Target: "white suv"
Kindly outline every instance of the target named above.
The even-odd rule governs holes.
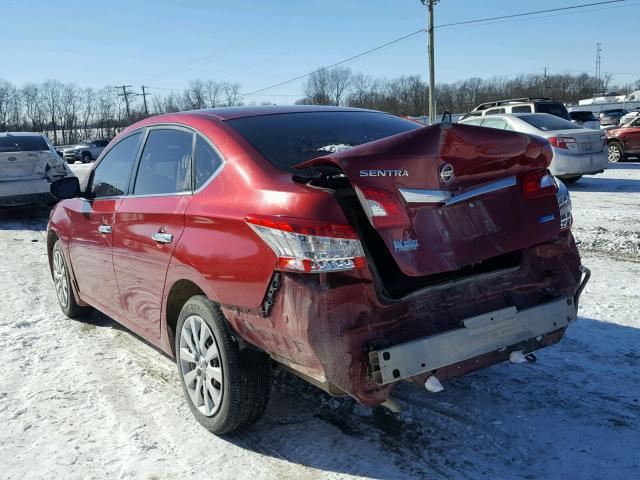
[[[539,97],[528,97],[524,98],[509,99],[483,103],[477,106],[470,112],[465,115],[462,119],[478,116],[517,113],[544,113],[551,114],[569,121],[570,119],[569,112],[563,103],[546,98]]]

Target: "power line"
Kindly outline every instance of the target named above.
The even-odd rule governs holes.
[[[433,28],[441,28],[453,26],[464,25],[489,21],[513,18],[545,13],[556,12],[588,7],[608,4],[625,2],[629,0],[610,0],[606,1],[602,1],[593,3],[570,6],[522,13],[495,17],[491,17],[471,20],[438,25]]]
[[[421,33],[425,32],[425,29],[421,29],[395,39],[386,43],[360,53],[346,59],[340,61],[328,66],[320,68],[315,70],[288,80],[241,95],[241,97],[250,96],[260,92],[288,84],[307,77],[315,73],[330,69],[369,54],[387,47],[394,44]]]
[[[346,63],[394,44],[423,32],[425,32],[425,29],[421,29],[360,53],[330,65],[284,81],[240,95],[241,98],[259,93],[306,78],[315,73],[323,71]],[[436,28],[441,28],[453,26],[492,21],[511,18],[527,16],[538,14],[571,10],[601,5],[625,2],[629,0],[609,0],[598,2],[541,10],[495,17],[476,19],[433,26]]]

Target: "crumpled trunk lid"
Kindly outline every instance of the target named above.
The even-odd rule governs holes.
[[[373,226],[402,272],[409,276],[422,276],[457,270],[503,254],[516,251],[555,238],[560,232],[559,214],[556,196],[530,199],[523,199],[521,183],[523,176],[533,171],[544,171],[551,161],[552,153],[548,143],[542,139],[514,132],[456,124],[438,124],[375,141],[302,163],[300,168],[324,165],[337,165],[352,183],[363,207],[370,215],[384,211],[385,205],[391,213],[387,218],[371,216]]]
[[[46,168],[50,155],[50,151],[25,151],[23,152],[0,152],[0,181],[29,180],[46,178]]]

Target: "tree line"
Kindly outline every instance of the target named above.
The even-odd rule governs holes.
[[[578,74],[554,74],[550,75],[530,73],[512,77],[495,76],[489,79],[471,78],[451,83],[441,83],[436,85],[436,95],[437,115],[447,111],[454,113],[465,113],[482,103],[500,99],[528,97],[549,97],[567,104],[577,104],[580,99],[589,98],[605,91],[616,91],[627,94],[636,89],[640,89],[640,80],[626,86],[610,85],[611,76],[607,74],[598,79],[586,73]],[[380,110],[406,116],[428,115],[428,85],[418,76],[403,76],[393,79],[381,79],[354,72],[346,67],[336,67],[331,69],[318,69],[308,77],[303,87],[304,97],[295,103],[302,104],[339,105]]]
[[[213,80],[192,80],[184,90],[154,91],[145,111],[137,93],[124,95],[116,87],[82,88],[72,83],[49,80],[39,83],[29,83],[18,87],[0,78],[0,131],[33,131],[46,132],[57,145],[74,143],[84,138],[111,138],[121,129],[147,115],[214,107],[244,105],[240,84]],[[514,77],[471,78],[451,83],[441,83],[436,86],[437,115],[447,111],[454,113],[467,112],[480,103],[503,98],[534,97],[549,97],[572,105],[606,90],[615,90],[625,94],[640,87],[640,80],[625,86],[610,85],[610,75],[597,78],[588,74],[557,74],[547,75],[531,73]],[[302,89],[302,96],[295,104],[336,105],[375,109],[406,116],[427,115],[428,87],[418,75],[403,76],[393,79],[375,78],[340,66],[329,69],[322,68],[309,75]]]

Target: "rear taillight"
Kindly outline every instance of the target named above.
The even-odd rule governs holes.
[[[555,195],[558,188],[551,174],[547,170],[536,171],[526,174],[522,179],[522,190],[524,199],[535,199]]]
[[[304,219],[253,215],[245,218],[246,222],[267,245],[273,250],[277,257],[276,270],[314,273],[351,270],[365,265],[364,253],[357,234],[350,225],[316,221]]]
[[[382,189],[366,188],[361,189],[356,187],[356,193],[370,221],[374,228],[380,229],[409,226],[409,218],[402,202],[390,192]]]
[[[572,224],[572,207],[569,193],[566,187],[563,182],[556,178],[555,180],[557,184],[557,192],[556,196],[557,198],[560,216],[560,224],[561,230],[566,230],[570,228]]]
[[[562,149],[570,149],[577,145],[576,139],[572,137],[562,137],[552,137],[548,138],[549,143],[553,146]]]

